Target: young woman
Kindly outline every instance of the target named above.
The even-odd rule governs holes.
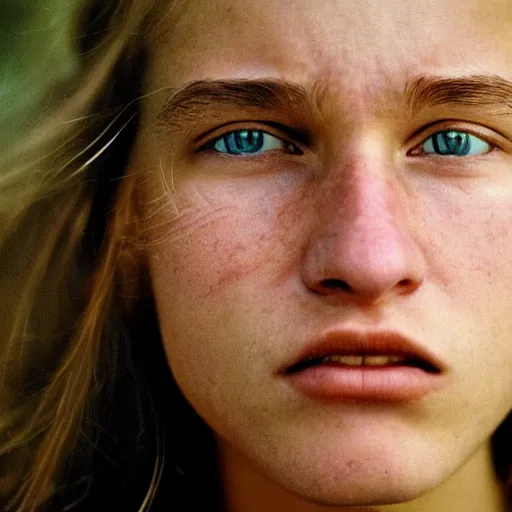
[[[195,510],[316,512],[335,510],[394,512],[505,512],[512,459],[510,413],[512,406],[512,272],[512,122],[509,114],[512,83],[510,70],[512,7],[503,1],[414,0],[405,7],[400,0],[242,2],[235,0],[90,0],[76,12],[73,76],[51,87],[34,128],[3,154],[0,184],[1,476],[2,511]]]

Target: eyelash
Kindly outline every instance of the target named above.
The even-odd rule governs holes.
[[[295,144],[284,138],[262,129],[240,129],[227,132],[213,139],[200,149],[206,149],[214,152],[231,156],[253,156],[279,149],[282,149],[285,154],[299,155],[303,154],[302,150]],[[229,152],[229,146],[245,144],[245,143],[256,148],[253,152],[242,149],[233,149]],[[225,151],[220,150],[223,147]]]
[[[298,146],[287,139],[258,128],[254,129],[244,129],[232,130],[216,137],[203,146],[200,150],[209,150],[216,153],[238,158],[256,156],[280,149],[286,154],[297,155],[302,155],[303,151]],[[482,135],[477,135],[464,128],[454,128],[448,125],[446,128],[433,132],[406,154],[410,156],[426,156],[458,158],[484,156],[498,147]],[[475,144],[480,146],[481,151],[476,154],[472,154],[472,148]],[[247,150],[239,147],[244,144],[248,145]],[[459,155],[454,152],[458,149],[462,150]],[[233,145],[239,145],[238,149],[233,149]],[[457,145],[463,145],[457,149]],[[438,153],[445,151],[443,155]]]
[[[432,133],[426,138],[422,139],[421,143],[407,154],[411,156],[426,156],[458,158],[483,156],[495,150],[498,147],[486,137],[481,134],[477,135],[471,131],[463,128],[457,128],[447,127],[446,129],[438,130]],[[475,154],[473,146],[480,146]],[[458,155],[456,149],[462,150]]]

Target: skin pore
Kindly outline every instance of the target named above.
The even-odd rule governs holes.
[[[142,226],[165,350],[172,371],[186,398],[216,433],[227,511],[300,512],[339,510],[393,512],[505,512],[502,489],[492,469],[489,439],[512,408],[512,317],[509,312],[512,295],[512,119],[510,105],[512,7],[506,0],[415,0],[405,5],[402,0],[296,0],[245,2],[233,0],[193,0],[177,4],[164,16],[151,40],[147,92],[164,88],[167,93],[148,96],[143,105],[141,130],[131,162],[130,174],[140,181]],[[411,339],[440,363],[439,387],[416,400],[319,400],[303,394],[282,373],[310,343],[335,330],[358,333],[392,331]],[[453,150],[461,140],[467,145],[463,156],[453,156]]]

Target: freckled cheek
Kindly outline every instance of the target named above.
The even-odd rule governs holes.
[[[512,219],[512,197],[502,197],[497,199],[482,193],[462,196],[455,194],[445,195],[439,194],[436,198],[425,201],[421,214],[422,219],[418,237],[423,240],[424,252],[429,255],[431,270],[445,274],[445,282],[452,282],[458,288],[464,280],[480,279],[479,285],[508,286],[512,285]],[[497,283],[491,276],[501,274],[501,282]]]
[[[160,226],[158,237],[161,241],[150,250],[151,265],[162,280],[180,296],[186,295],[194,299],[206,299],[220,293],[231,285],[253,279],[266,280],[267,284],[288,270],[296,263],[301,244],[301,219],[304,213],[303,196],[279,193],[225,197],[209,189],[208,198],[182,209],[177,202],[175,211],[166,211],[166,217],[157,221]]]

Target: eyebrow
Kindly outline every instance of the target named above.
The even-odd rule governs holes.
[[[321,109],[328,96],[328,86],[317,81],[310,90],[302,85],[282,80],[264,79],[205,80],[195,81],[174,90],[157,115],[157,123],[173,131],[178,130],[185,124],[196,122],[214,115],[218,109],[238,109],[249,108],[263,111],[283,108],[303,114],[314,109]],[[512,109],[512,81],[495,75],[472,75],[459,77],[420,76],[408,82],[401,93],[401,97],[413,116],[423,109],[448,104],[462,105],[472,107],[498,107]]]
[[[239,109],[244,108],[262,110],[275,110],[280,108],[301,111],[311,105],[311,97],[303,86],[281,80],[269,79],[237,79],[235,80],[206,80],[194,81],[172,91],[170,96],[156,116],[157,124],[162,124],[173,131],[178,130],[184,124],[200,120],[215,113],[214,110],[221,108],[228,109]]]
[[[496,75],[471,75],[463,77],[445,78],[422,76],[412,81],[406,85],[404,96],[407,102],[414,112],[427,107],[433,107],[445,104],[458,104],[481,107],[501,107],[512,108],[512,81]]]

